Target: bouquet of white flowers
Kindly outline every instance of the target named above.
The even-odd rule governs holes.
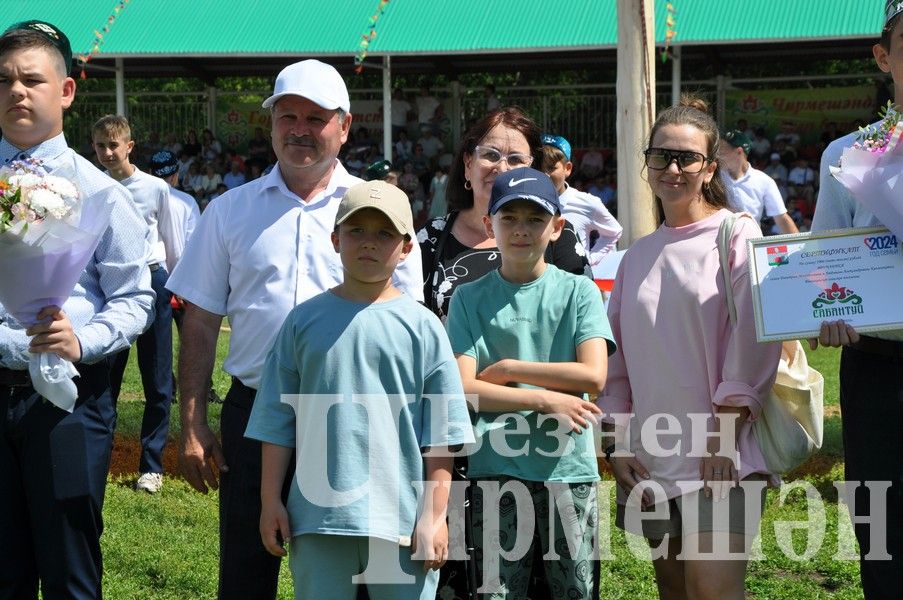
[[[858,142],[843,151],[839,167],[830,166],[832,175],[845,186],[860,203],[899,238],[903,239],[903,145],[899,142],[903,134],[903,115],[889,102],[880,115],[882,119],[878,124],[860,129]]]
[[[26,328],[35,323],[39,312],[46,306],[62,306],[70,295],[109,223],[112,204],[108,202],[84,202],[75,184],[75,173],[57,169],[55,176],[42,173],[39,160],[29,159],[0,168],[0,274],[0,305]],[[31,355],[29,367],[32,384],[37,392],[64,410],[71,411],[77,397],[77,390],[71,378],[79,374],[72,363],[53,353]]]
[[[66,221],[78,215],[78,191],[73,183],[59,176],[40,175],[38,170],[40,162],[32,158],[22,161],[14,161],[11,165],[0,168],[0,233],[10,232],[20,235],[25,233],[29,225],[51,218],[60,221]]]

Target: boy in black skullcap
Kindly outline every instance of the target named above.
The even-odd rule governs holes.
[[[853,327],[842,321],[826,321],[822,325],[818,340],[811,340],[810,345],[843,346],[840,365],[840,401],[843,432],[844,470],[849,489],[855,488],[855,506],[849,506],[859,544],[861,578],[864,597],[869,599],[903,599],[903,458],[898,441],[898,425],[903,419],[903,328],[860,335]],[[857,142],[857,133],[852,133],[831,143],[822,156],[819,193],[811,231],[821,231],[857,227],[880,227],[885,226],[849,193],[830,173],[830,167],[838,165],[843,151]],[[880,39],[873,46],[873,55],[880,70],[891,75],[897,112],[903,100],[903,0],[885,0],[884,26]]]
[[[35,317],[36,325],[21,324],[0,305],[0,530],[0,598],[37,599],[39,585],[44,600],[101,598],[102,557],[99,539],[103,528],[102,510],[116,415],[109,388],[108,357],[131,344],[148,324],[154,298],[145,261],[145,224],[132,205],[127,191],[69,148],[63,134],[63,112],[75,99],[75,82],[68,74],[71,64],[71,50],[66,36],[51,24],[30,20],[7,29],[0,38],[0,165],[27,157],[40,161],[41,170],[69,178],[79,188],[81,204],[111,203],[110,222],[85,270],[63,306],[46,306]],[[72,362],[80,374],[73,379],[79,393],[75,403],[68,411],[45,400],[33,389],[28,370],[30,353],[54,353]]]

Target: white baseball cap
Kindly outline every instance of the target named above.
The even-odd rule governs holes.
[[[262,108],[270,108],[282,97],[288,95],[296,95],[309,99],[326,110],[341,109],[346,112],[350,112],[350,101],[345,83],[338,71],[332,66],[317,60],[310,59],[291,64],[284,68],[277,77],[274,88],[274,93],[262,103]]]

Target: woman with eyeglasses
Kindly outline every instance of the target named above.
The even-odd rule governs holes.
[[[512,169],[542,163],[541,133],[537,125],[517,107],[505,107],[488,113],[466,132],[452,164],[446,193],[450,211],[447,215],[430,220],[418,233],[423,263],[425,303],[429,308],[445,322],[451,296],[457,286],[477,279],[500,266],[500,258],[494,240],[489,237],[482,219],[487,214],[491,188],[497,174]],[[567,224],[559,240],[550,244],[545,260],[560,269],[577,274],[585,273],[588,265],[585,252],[572,226]]]
[[[447,316],[450,298],[459,285],[473,281],[500,267],[501,261],[494,239],[490,238],[482,219],[487,213],[492,184],[498,174],[515,168],[542,164],[541,132],[537,125],[517,107],[507,107],[491,111],[470,127],[465,134],[450,171],[446,195],[450,211],[447,215],[430,220],[418,233],[423,263],[425,304],[445,322]],[[450,561],[441,570],[437,598],[476,598],[477,581],[474,561]],[[565,271],[578,274],[586,273],[588,264],[584,249],[571,225],[567,224],[557,242],[550,242],[545,261]],[[457,457],[453,479],[466,479],[466,457]],[[550,597],[546,584],[541,580],[533,584],[540,589],[533,597]],[[542,569],[535,569],[541,578]],[[465,528],[470,525],[468,516]]]
[[[609,304],[609,318],[619,350],[610,358],[607,385],[598,403],[614,425],[616,444],[605,451],[618,485],[617,526],[648,539],[660,598],[692,598],[743,599],[748,551],[759,526],[769,474],[751,428],[773,383],[781,350],[780,343],[757,344],[747,262],[747,240],[762,235],[754,219],[741,217],[734,221],[729,240],[730,289],[726,289],[719,261],[718,238],[721,222],[731,215],[716,161],[720,134],[703,101],[690,97],[663,112],[653,125],[645,154],[648,182],[654,194],[660,228],[634,243],[623,258]],[[725,294],[733,295],[738,322],[732,326]],[[613,415],[629,416],[629,431],[624,431],[626,422]]]

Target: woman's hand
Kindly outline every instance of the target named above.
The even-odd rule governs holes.
[[[289,517],[285,506],[279,499],[269,502],[262,502],[262,507],[259,525],[262,543],[267,551],[274,556],[281,557],[287,555],[285,544],[291,539],[291,532],[289,524]]]
[[[438,571],[446,563],[448,556],[448,527],[445,519],[441,519],[435,523],[428,523],[428,517],[421,517],[416,526],[412,540],[411,549],[413,560],[423,560],[423,568],[425,572],[431,569]]]
[[[739,474],[732,459],[727,456],[712,455],[702,459],[700,466],[700,476],[703,480],[705,493],[707,498],[714,497],[714,501],[727,498],[730,489],[739,483]]]
[[[629,495],[635,486],[651,478],[648,471],[635,456],[625,457],[621,457],[609,456],[607,460],[613,472],[616,481],[623,491]],[[641,508],[645,509],[652,505],[653,501],[653,495],[651,490],[647,488],[643,490],[641,498]]]

